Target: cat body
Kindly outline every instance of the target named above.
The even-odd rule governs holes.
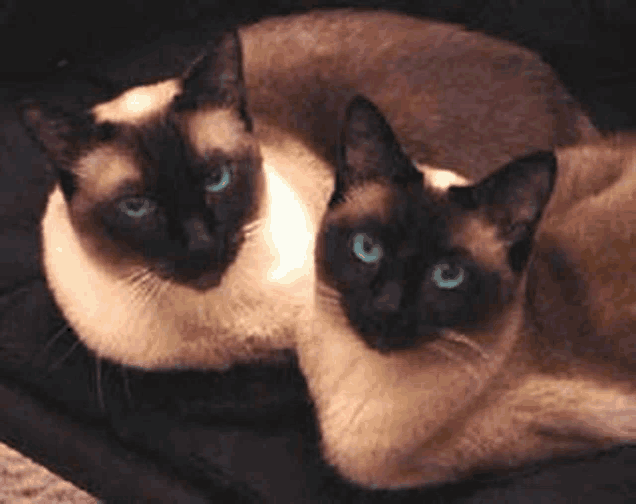
[[[524,154],[597,136],[590,120],[560,82],[552,69],[535,53],[517,45],[454,25],[390,12],[342,9],[325,10],[264,20],[240,29],[244,52],[246,84],[252,112],[267,121],[298,133],[331,162],[336,162],[338,127],[348,103],[355,95],[362,94],[374,102],[392,125],[400,144],[415,162],[450,170],[473,179],[481,178],[490,170]]]
[[[344,477],[369,488],[403,488],[454,481],[482,472],[516,469],[524,464],[593,451],[636,439],[636,392],[633,383],[633,342],[636,299],[633,250],[635,204],[633,196],[636,143],[611,140],[600,144],[532,154],[513,161],[478,182],[434,184],[434,179],[407,159],[379,110],[360,96],[349,106],[344,126],[335,188],[316,241],[316,295],[305,333],[299,333],[298,354],[316,409],[324,456]]]

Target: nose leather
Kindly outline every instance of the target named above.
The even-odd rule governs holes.
[[[402,294],[402,290],[397,282],[387,282],[382,289],[379,295],[373,300],[374,308],[383,312],[393,312],[397,311],[400,305]]]
[[[212,238],[206,225],[200,218],[193,217],[186,220],[184,224],[185,231],[188,242],[188,250],[191,252],[199,252],[212,249]]]

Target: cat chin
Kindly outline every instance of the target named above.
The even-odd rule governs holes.
[[[117,266],[102,264],[84,248],[81,237],[74,228],[61,190],[58,185],[50,194],[42,224],[42,262],[49,287],[58,306],[82,342],[98,356],[121,364],[153,370],[183,368],[223,370],[237,363],[280,360],[294,347],[296,327],[313,291],[313,240],[333,183],[329,167],[303,146],[281,133],[278,137],[269,127],[261,140],[267,190],[258,218],[259,225],[251,230],[237,257],[224,273],[217,288],[205,290],[161,280],[156,276],[149,281],[151,296],[138,296],[139,289],[124,279],[132,272],[118,270]],[[281,215],[286,224],[295,225],[280,226]]]

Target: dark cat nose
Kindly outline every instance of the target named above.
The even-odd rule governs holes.
[[[191,217],[184,222],[184,226],[187,242],[187,248],[190,253],[197,253],[209,251],[212,249],[213,241],[210,231],[202,219],[195,217]]]
[[[402,295],[402,289],[397,282],[388,282],[383,287],[380,293],[373,301],[374,308],[384,313],[396,312],[399,308]]]

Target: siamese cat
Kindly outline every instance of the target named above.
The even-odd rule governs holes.
[[[526,150],[571,141],[580,134],[579,124],[586,121],[552,73],[532,52],[451,26],[391,14],[332,11],[267,21],[241,31],[245,59],[236,32],[209,43],[207,52],[176,77],[151,80],[98,97],[79,113],[63,115],[31,105],[23,111],[23,118],[56,170],[58,181],[50,196],[41,227],[43,270],[56,303],[82,342],[100,358],[146,369],[185,368],[223,370],[236,363],[285,358],[294,344],[299,312],[309,303],[314,289],[314,238],[333,186],[333,168],[319,154],[328,152],[330,135],[321,129],[328,121],[331,132],[340,104],[357,89],[368,91],[398,117],[402,139],[415,157],[424,155],[479,174],[487,166]],[[423,132],[430,132],[434,149],[422,149]],[[156,52],[163,61],[179,61],[165,50]],[[377,30],[387,37],[377,46]]]
[[[313,274],[313,241],[333,183],[330,169],[298,141],[270,126],[261,132],[248,111],[238,35],[234,32],[222,35],[183,75],[130,88],[73,116],[52,115],[33,103],[24,107],[23,118],[53,165],[58,180],[50,194],[41,226],[42,263],[49,288],[66,319],[82,341],[99,358],[146,369],[196,368],[222,370],[235,363],[285,358],[293,346],[292,330],[298,314],[310,299]]]
[[[636,143],[609,141],[599,145],[538,152],[513,160],[477,182],[414,164],[402,150],[386,119],[368,99],[357,96],[346,109],[335,186],[316,239],[316,292],[304,332],[299,330],[297,352],[316,410],[324,456],[345,478],[369,488],[404,488],[459,480],[479,472],[512,469],[532,462],[578,454],[636,440],[636,392],[633,379],[636,320]]]
[[[252,112],[267,121],[298,133],[332,163],[336,162],[338,128],[334,127],[342,118],[348,102],[357,94],[366,95],[386,115],[407,155],[415,161],[450,170],[472,179],[482,178],[496,167],[525,154],[598,136],[594,127],[553,71],[536,53],[508,42],[467,30],[460,26],[390,12],[342,9],[314,11],[309,13],[268,19],[240,29],[245,58],[246,82]]]

